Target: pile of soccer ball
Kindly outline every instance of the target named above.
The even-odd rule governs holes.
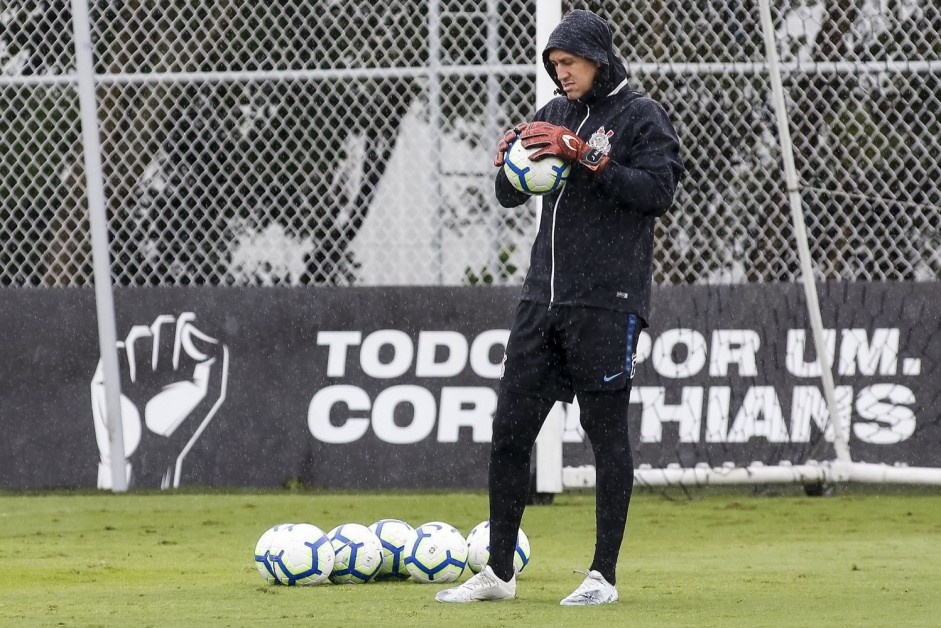
[[[472,529],[466,539],[454,526],[438,521],[429,522],[414,528],[400,519],[382,519],[368,526],[356,523],[348,523],[337,526],[328,533],[309,523],[283,523],[266,530],[261,536],[255,548],[256,566],[263,579],[270,584],[299,585],[315,585],[329,581],[338,584],[362,584],[376,580],[403,580],[411,578],[421,583],[446,583],[456,581],[467,567],[477,574],[489,561],[489,521],[483,521]],[[530,561],[531,551],[528,537],[520,530],[518,536],[514,565],[520,575]]]

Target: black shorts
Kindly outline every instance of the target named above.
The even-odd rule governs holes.
[[[637,315],[610,310],[588,307],[538,304],[530,301],[520,301],[506,348],[501,387],[557,401],[571,402],[577,392],[619,390],[629,386],[634,372],[637,338],[645,322]]]

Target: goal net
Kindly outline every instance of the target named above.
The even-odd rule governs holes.
[[[631,421],[639,467],[635,478],[642,485],[696,485],[734,483],[801,483],[813,487],[841,481],[941,483],[934,447],[941,435],[935,374],[939,354],[937,301],[939,204],[938,137],[939,10],[929,2],[782,3],[762,2],[710,4],[665,14],[652,3],[634,3],[623,21],[623,45],[632,73],[670,106],[689,153],[680,209],[661,223],[656,275],[660,285],[653,322],[639,342]],[[537,490],[594,484],[594,471],[578,420],[578,405],[557,407],[542,439]],[[557,471],[559,431],[567,445],[564,472]],[[668,286],[685,283],[695,286],[675,291]]]

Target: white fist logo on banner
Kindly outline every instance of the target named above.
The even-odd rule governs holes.
[[[195,314],[186,312],[177,317],[160,314],[150,326],[134,325],[123,341],[117,342],[121,385],[121,411],[128,484],[137,487],[179,487],[183,461],[225,399],[228,373],[228,348],[194,326]],[[110,446],[102,363],[100,359],[90,386],[95,429],[100,456],[97,484],[99,488],[112,488]]]

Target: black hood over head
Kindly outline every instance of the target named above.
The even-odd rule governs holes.
[[[549,53],[556,48],[583,57],[601,64],[593,84],[592,90],[580,100],[592,102],[605,96],[627,77],[627,71],[613,48],[613,36],[607,21],[598,15],[587,10],[574,10],[567,14],[551,34],[542,55],[544,66],[558,88],[557,93],[565,95],[555,69],[549,59]]]

